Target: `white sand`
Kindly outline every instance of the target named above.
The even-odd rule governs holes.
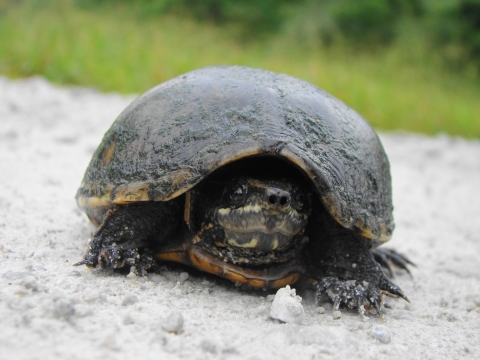
[[[161,274],[142,278],[128,278],[120,275],[106,276],[102,271],[71,267],[82,256],[87,240],[94,229],[75,205],[74,195],[93,151],[114,119],[133,98],[102,94],[86,89],[55,87],[40,79],[12,82],[0,77],[0,359],[7,359],[216,359],[300,359],[341,358],[372,359],[389,357],[408,359],[461,358],[480,358],[480,142],[444,137],[429,138],[413,135],[383,134],[381,138],[391,161],[394,191],[395,214],[397,226],[391,246],[410,257],[419,267],[412,269],[413,279],[401,272],[394,280],[413,302],[386,299],[385,322],[372,315],[364,324],[355,311],[342,310],[340,319],[333,320],[331,304],[315,305],[313,291],[299,291],[306,314],[305,325],[290,325],[271,320],[268,316],[272,298],[268,292],[240,290],[227,281],[179,266],[167,266]],[[167,328],[182,329],[179,334],[167,333]]]

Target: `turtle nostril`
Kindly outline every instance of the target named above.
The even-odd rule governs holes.
[[[286,196],[282,196],[280,199],[280,205],[286,205],[288,201],[287,197]]]
[[[277,196],[275,195],[270,195],[268,201],[269,199],[270,204],[275,205],[277,202]]]

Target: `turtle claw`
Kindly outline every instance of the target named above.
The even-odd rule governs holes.
[[[392,249],[384,248],[372,250],[372,253],[376,261],[385,269],[387,274],[390,278],[394,278],[394,267],[404,270],[411,276],[412,276],[410,271],[408,267],[410,265],[416,267],[416,265],[409,259],[405,256],[399,253]]]
[[[373,310],[383,319],[382,309],[383,301],[383,295],[396,298],[400,297],[409,303],[410,301],[403,293],[400,288],[391,282],[382,273],[382,278],[378,282],[355,280],[341,280],[336,277],[326,277],[321,280],[317,288],[317,303],[320,303],[325,296],[329,297],[334,303],[333,307],[334,311],[339,310],[341,303],[345,304],[349,308],[358,308],[359,315],[365,320],[365,312]]]
[[[85,265],[89,267],[93,267],[95,265],[92,262],[86,259],[83,260],[72,265],[74,266],[78,266]]]
[[[394,286],[389,286],[389,289],[387,290],[382,290],[380,291],[381,295],[384,295],[393,298],[401,298],[405,300],[406,302],[411,303],[411,302],[408,298],[401,290],[401,289],[396,286],[392,285]]]

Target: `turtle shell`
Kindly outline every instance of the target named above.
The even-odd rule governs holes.
[[[388,159],[375,132],[361,116],[342,102],[314,85],[290,76],[252,68],[235,66],[206,67],[193,71],[156,86],[139,97],[122,112],[107,132],[89,164],[76,197],[78,205],[92,218],[96,211],[102,213],[113,205],[144,201],[169,201],[188,191],[208,175],[224,165],[253,156],[275,156],[293,163],[311,179],[326,209],[337,222],[378,243],[390,239],[394,226],[392,211],[391,182]]]

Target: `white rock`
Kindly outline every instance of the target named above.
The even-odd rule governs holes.
[[[295,289],[291,289],[288,285],[286,287],[278,290],[273,301],[270,312],[270,317],[287,323],[302,324],[305,319],[305,313],[303,307],[301,303],[302,299],[301,297],[296,295]]]
[[[171,312],[164,320],[162,326],[163,330],[167,332],[179,334],[183,329],[184,321],[182,314],[181,314],[177,312]]]
[[[180,281],[182,284],[189,278],[189,274],[187,272],[184,272],[180,273],[179,277]]]
[[[368,333],[371,336],[381,342],[385,344],[389,343],[391,339],[391,336],[390,331],[386,326],[382,325],[376,325],[372,327]]]

